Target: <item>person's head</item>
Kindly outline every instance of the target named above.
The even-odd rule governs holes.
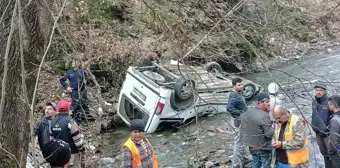
[[[326,84],[321,83],[317,83],[314,87],[315,95],[317,97],[322,97],[327,93],[327,89],[325,85]]]
[[[336,112],[340,111],[340,96],[338,95],[334,95],[328,98],[328,105],[331,112]]]
[[[72,64],[72,68],[79,68],[79,67],[81,64],[80,60],[76,59],[73,59]]]
[[[57,109],[58,109],[57,105],[53,102],[48,102],[47,104],[46,102],[45,111],[45,117],[48,118],[54,118],[57,114]]]
[[[132,121],[130,125],[131,136],[132,140],[135,140],[133,141],[137,142],[143,139],[144,137],[144,133],[145,125],[143,121],[139,119],[136,119],[132,120]]]
[[[242,92],[243,90],[243,80],[240,78],[237,77],[232,79],[232,83],[234,90],[239,91],[237,92]]]
[[[70,107],[70,103],[66,100],[62,100],[58,102],[57,107],[58,105],[58,110],[60,113],[67,112],[69,111]]]
[[[268,94],[262,92],[257,95],[258,106],[263,109],[269,110],[270,108],[270,99]]]
[[[276,105],[273,110],[273,117],[275,118],[276,122],[283,124],[284,123],[288,122],[290,118],[290,112],[282,106],[280,105]]]
[[[268,92],[273,95],[276,95],[278,93],[279,89],[279,85],[275,83],[270,83],[268,86]]]

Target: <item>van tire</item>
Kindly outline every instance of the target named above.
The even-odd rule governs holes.
[[[252,100],[255,96],[256,92],[256,88],[255,84],[251,83],[245,83],[244,86],[244,91],[248,90],[247,91],[246,95],[245,93],[245,91],[243,95],[246,101],[248,101]]]
[[[174,90],[177,97],[182,100],[185,100],[190,98],[193,97],[193,92],[195,88],[195,84],[193,80],[186,80],[186,79],[182,77],[178,79],[177,80],[174,86]]]
[[[176,91],[172,91],[170,98],[170,104],[173,110],[174,109],[176,111],[184,110],[191,107],[191,105],[192,107],[195,101],[195,96],[193,96],[185,100],[180,99],[175,92]]]
[[[216,62],[208,62],[204,67],[207,72],[214,73],[215,71],[216,70],[221,73],[222,71],[223,73],[223,70],[220,64]]]

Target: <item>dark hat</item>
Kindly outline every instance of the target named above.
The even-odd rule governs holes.
[[[325,90],[327,90],[326,85],[323,83],[316,83],[314,87],[315,88],[321,88]]]
[[[262,92],[258,94],[257,97],[258,102],[263,102],[261,101],[269,100],[270,99],[268,94]]]
[[[56,103],[52,102],[48,102],[47,101],[46,106],[52,106],[55,111],[59,110],[58,109],[58,107]]]
[[[136,119],[132,120],[132,121],[130,125],[130,129],[131,131],[136,130],[143,131],[144,133],[145,126],[144,122],[140,119]]]

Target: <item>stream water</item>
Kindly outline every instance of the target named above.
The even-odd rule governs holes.
[[[232,136],[229,125],[230,118],[229,114],[224,113],[222,114],[206,116],[198,119],[198,122],[193,122],[187,126],[182,126],[175,129],[163,129],[159,132],[147,135],[152,142],[158,156],[160,167],[167,167],[180,168],[195,167],[201,164],[206,164],[211,161],[217,167],[224,165],[229,165],[232,154]],[[282,87],[280,93],[284,95],[284,105],[296,114],[305,116],[309,122],[311,119],[311,106],[313,94],[313,82],[319,80],[327,82],[329,95],[339,94],[340,78],[340,50],[336,50],[336,54],[331,55],[325,54],[319,54],[314,56],[306,57],[300,60],[296,60],[271,70],[270,73],[266,72],[248,74],[243,76],[261,85],[266,88],[268,84],[276,80]],[[118,167],[120,163],[119,149],[129,136],[129,131],[128,127],[124,125],[116,129],[113,133],[109,133],[102,135],[104,140],[104,153],[108,156],[115,158],[115,162],[113,167]],[[310,168],[323,168],[323,158],[314,139],[314,134],[310,127],[309,132],[310,145]],[[216,133],[214,128],[220,128],[224,133]]]

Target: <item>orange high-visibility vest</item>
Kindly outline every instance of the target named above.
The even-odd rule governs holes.
[[[309,151],[307,145],[308,143],[307,136],[304,140],[304,147],[301,149],[296,149],[294,150],[288,149],[286,151],[289,165],[295,165],[304,163],[308,161],[309,159]],[[294,128],[299,118],[295,115],[291,114],[290,120],[289,120],[287,124],[288,128],[286,128],[286,130],[284,134],[284,141],[288,141],[293,139],[294,135],[293,134],[293,126]],[[278,127],[276,127],[275,132],[275,139],[278,140],[280,130],[278,130]],[[305,129],[303,128],[297,128],[300,129]]]
[[[140,156],[138,149],[135,144],[131,139],[130,137],[125,143],[123,146],[124,148],[124,146],[129,148],[132,154],[132,166],[133,168],[137,167],[141,167],[142,165],[141,159]],[[158,168],[158,161],[154,150],[153,149],[151,144],[148,139],[146,139],[149,144],[151,147],[153,151],[152,150],[153,164],[153,168]]]

